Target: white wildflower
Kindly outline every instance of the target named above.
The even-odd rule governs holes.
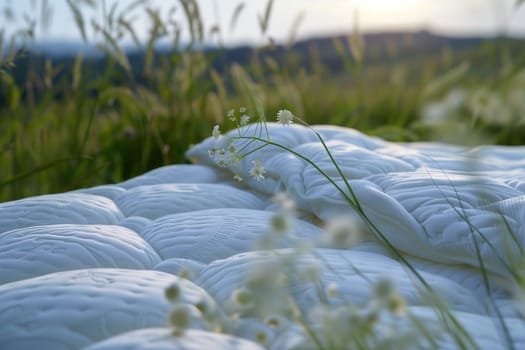
[[[338,287],[336,283],[332,282],[326,287],[325,294],[330,298],[335,298],[338,294]]]
[[[255,339],[259,344],[263,344],[263,345],[267,342],[268,338],[268,334],[263,330],[259,330],[256,335]]]
[[[333,248],[347,248],[351,247],[359,242],[361,234],[361,227],[352,216],[338,216],[340,217],[335,217],[329,220],[326,226],[324,235],[322,239],[324,244]]]
[[[295,205],[293,200],[287,193],[281,192],[272,197],[272,201],[278,205],[282,209],[289,212],[293,212],[295,209]]]
[[[185,304],[180,303],[175,305],[171,310],[168,317],[169,321],[169,324],[173,327],[175,332],[181,333],[190,326],[191,320],[191,313],[189,309],[189,306]]]
[[[190,268],[186,267],[183,267],[179,270],[177,275],[182,278],[190,280],[193,279],[194,275],[195,275],[194,271]]]
[[[293,223],[293,217],[287,212],[282,211],[273,215],[271,219],[271,226],[274,232],[278,234],[283,234],[289,231]]]
[[[237,152],[237,151],[236,147],[234,143],[230,143],[227,148],[227,152],[229,152],[231,154],[236,154]]]
[[[240,119],[240,125],[243,126],[248,124],[250,120],[250,116],[246,115],[243,115]]]
[[[218,150],[219,149],[215,146],[213,146],[209,151],[208,149],[208,154],[210,158],[213,158],[217,152]]]
[[[233,178],[235,180],[240,183],[241,181],[242,183],[243,179],[239,174],[235,174]]]
[[[277,116],[277,121],[284,126],[288,126],[293,123],[294,115],[288,110],[285,109],[283,110],[278,111]]]
[[[389,299],[387,305],[388,310],[393,314],[399,316],[404,315],[406,312],[406,302],[401,295],[397,294],[393,294]]]
[[[247,109],[245,108],[247,107],[240,107],[239,110],[239,112],[243,114],[244,113],[245,113]]]
[[[264,175],[266,172],[264,168],[260,163],[259,160],[255,160],[253,161],[252,162],[253,166],[249,171],[249,173],[255,180],[260,181],[264,179]]]
[[[225,168],[226,168],[230,165],[224,157],[220,157],[220,158],[215,159],[215,163],[216,163],[218,167]]]
[[[203,300],[201,300],[193,304],[197,310],[201,313],[201,315],[205,316],[209,314],[211,310],[210,311],[210,306]]]
[[[244,287],[237,288],[239,289],[234,290],[231,297],[235,304],[240,307],[243,308],[249,308],[253,307],[254,301],[254,296],[252,291],[248,288]]]
[[[215,125],[213,129],[212,135],[217,142],[221,137],[221,133],[219,129],[219,125]]]
[[[379,300],[382,300],[390,298],[390,296],[394,294],[395,291],[393,283],[389,279],[383,278],[377,282],[374,288],[374,293],[375,297]]]
[[[211,148],[208,152],[209,155],[213,160],[219,167],[229,167],[235,164],[239,163],[242,157],[237,151],[236,147],[232,142],[225,148],[219,148],[215,146]]]
[[[374,290],[374,295],[376,302],[383,306],[389,311],[394,314],[399,316],[405,313],[406,307],[406,303],[402,296],[398,294],[391,280],[385,279],[380,279],[376,284]]]
[[[230,121],[235,122],[236,120],[235,114],[235,110],[233,109],[232,109],[228,111],[227,116],[228,117]]]
[[[267,316],[264,320],[265,324],[266,324],[272,328],[277,328],[286,323],[286,321],[282,316],[275,314]]]
[[[174,302],[178,300],[181,294],[181,289],[178,283],[177,282],[173,282],[165,291],[165,295],[167,299],[171,302]]]
[[[315,283],[319,281],[320,276],[321,272],[321,268],[318,263],[314,262],[309,262],[299,268],[298,274],[301,279]]]

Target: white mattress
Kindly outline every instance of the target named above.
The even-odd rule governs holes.
[[[262,349],[256,340],[259,329],[269,336],[264,346],[269,349],[287,349],[298,344],[302,333],[293,327],[279,333],[249,315],[220,334],[202,318],[202,308],[222,319],[229,310],[231,294],[243,285],[253,266],[266,264],[289,276],[302,272],[274,262],[295,252],[298,242],[318,242],[324,231],[318,225],[332,217],[354,211],[332,185],[307,162],[278,147],[269,146],[243,159],[237,168],[217,168],[207,153],[217,142],[211,137],[189,150],[186,155],[197,164],[165,166],[124,182],[65,193],[32,197],[0,204],[0,349],[211,349]],[[484,146],[473,149],[434,143],[390,143],[349,129],[327,126],[317,126],[369,218],[410,264],[446,302],[453,315],[484,349],[525,348],[525,327],[511,294],[512,272],[522,263],[525,238],[525,147]],[[317,268],[321,285],[338,284],[339,288],[333,303],[362,303],[372,291],[374,281],[391,278],[413,312],[429,322],[436,322],[436,313],[428,306],[415,275],[369,232],[362,243],[350,249],[316,248],[298,256],[299,266]],[[315,134],[305,127],[268,124],[271,139],[315,161],[338,185],[346,186]],[[261,251],[275,208],[271,196],[285,190],[298,207],[298,217],[288,235],[278,237],[272,243],[278,249],[271,253]],[[184,289],[179,302],[189,306],[191,316],[190,329],[182,335],[172,335],[167,320],[170,307],[163,290],[175,281]],[[285,284],[305,314],[322,301],[314,284],[292,277]],[[256,158],[267,170],[263,181],[252,180],[247,173]],[[439,348],[457,348],[451,336],[440,339]],[[231,180],[235,171],[245,179],[240,185]],[[485,268],[489,286],[485,283],[479,268]],[[219,147],[229,142],[227,135],[219,141]],[[513,344],[506,344],[505,328]]]

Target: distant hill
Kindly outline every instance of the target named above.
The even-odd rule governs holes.
[[[210,63],[218,72],[224,72],[235,62],[248,67],[256,54],[262,61],[266,57],[272,57],[276,62],[289,64],[309,70],[316,64],[322,65],[327,72],[336,73],[342,71],[352,58],[350,46],[351,37],[346,34],[334,37],[321,37],[299,41],[290,47],[279,45],[262,49],[248,46],[229,48],[206,47],[201,50],[209,57]],[[363,34],[362,39],[364,46],[364,61],[366,65],[389,64],[399,61],[408,62],[415,60],[421,61],[427,58],[441,55],[446,49],[456,54],[469,51],[488,42],[504,41],[513,45],[521,50],[522,41],[517,39],[503,38],[471,37],[460,38],[437,35],[427,31],[417,32],[388,32]],[[107,58],[97,46],[66,42],[37,43],[29,48],[28,53],[17,61],[11,72],[17,82],[22,83],[29,75],[45,70],[45,61],[51,61],[53,66],[60,66],[60,72],[54,77],[57,81],[66,76],[71,76],[75,55],[80,54],[84,57],[84,70],[91,71],[86,75],[94,79],[106,64]],[[136,48],[125,48],[135,79],[139,82],[144,79],[144,51]],[[170,57],[176,52],[166,45],[157,45],[154,65],[162,60],[166,62],[177,62]],[[116,80],[122,75],[118,72]]]
[[[428,31],[420,31],[416,32],[387,32],[367,33],[361,34],[369,57],[376,57],[383,53],[389,56],[410,51],[435,51],[447,46],[454,49],[472,47],[483,41],[491,40],[494,38],[484,37],[449,37],[433,34]],[[57,40],[32,43],[27,49],[35,54],[55,58],[73,57],[79,53],[88,57],[99,57],[104,54],[96,45],[70,41],[58,41]],[[334,51],[333,39],[349,42],[351,35],[339,35],[337,36],[312,38],[299,41],[287,49],[306,51],[313,46],[323,53],[328,53]],[[224,49],[212,46],[204,46],[207,51],[223,50],[230,53],[228,56],[245,56],[241,53],[254,50],[252,46],[241,46]],[[165,53],[171,51],[170,45],[161,42],[157,47],[158,53]],[[135,54],[140,50],[133,46],[124,46],[124,51],[130,54]],[[278,51],[285,48],[281,44],[275,47]]]

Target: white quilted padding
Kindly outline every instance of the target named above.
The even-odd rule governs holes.
[[[177,281],[183,290],[181,297],[187,304],[205,303],[210,311],[215,308],[215,303],[203,290],[190,282],[162,272],[121,269],[84,269],[50,274],[0,286],[0,349],[76,349],[127,331],[143,328],[165,326],[169,305],[164,296],[164,290],[172,283]]]
[[[275,269],[279,269],[289,277],[287,284],[300,309],[305,310],[320,302],[317,285],[322,291],[331,284],[337,285],[339,295],[334,298],[334,302],[351,302],[357,304],[362,303],[370,294],[370,286],[382,279],[390,278],[396,281],[396,287],[410,305],[425,305],[425,297],[422,293],[423,288],[415,280],[402,266],[399,262],[387,257],[377,254],[359,251],[328,249],[317,249],[310,253],[299,256],[299,265],[293,269],[275,261],[292,252],[285,250],[279,250],[272,252],[251,252],[237,255],[210,264],[202,271],[196,282],[210,293],[221,304],[227,303],[234,291],[242,286],[258,266],[276,264]],[[422,272],[422,276],[444,299],[451,309],[473,312],[486,315],[485,301],[461,285],[443,277]],[[315,282],[301,277],[302,269],[311,267],[319,269],[320,280]]]
[[[78,269],[105,267],[118,267],[132,269],[150,269],[162,260],[155,250],[135,232],[121,226],[99,225],[81,225],[63,224],[61,225],[50,225],[36,226],[9,231],[0,234],[0,283],[5,283],[42,275],[47,273]]]
[[[118,186],[127,189],[145,185],[151,185],[181,183],[185,183],[189,182],[194,183],[215,183],[230,179],[226,173],[222,173],[210,167],[202,165],[188,165],[180,164],[178,165],[171,165],[158,168],[150,171],[144,174],[118,184]]]
[[[55,194],[32,197],[11,202],[0,203],[0,232],[3,232],[18,228],[40,225],[59,224],[117,224],[123,217],[122,213],[112,200],[105,197],[95,195],[80,193],[64,193],[62,194]]]
[[[245,252],[255,249],[258,240],[269,231],[268,223],[274,213],[259,210],[245,209],[234,210],[221,208],[217,209],[204,210],[166,216],[156,220],[144,228],[141,234],[157,251],[164,259],[173,258],[184,258],[207,263],[220,259],[226,258],[241,252]],[[281,244],[285,246],[291,246],[295,238],[313,239],[321,234],[321,230],[316,226],[303,221],[297,220],[291,232],[283,238]]]
[[[213,147],[226,147],[237,134],[264,136],[263,129],[251,126],[225,134],[218,141],[211,137],[187,151],[187,157],[197,164],[171,165],[156,169],[126,181],[63,193],[32,197],[0,204],[0,349],[10,349],[117,349],[250,349],[289,350],[308,337],[287,312],[280,315],[278,328],[258,318],[257,312],[243,310],[232,298],[258,277],[267,284],[281,283],[305,316],[315,307],[324,304],[340,308],[349,303],[360,305],[371,297],[376,282],[388,277],[407,304],[407,311],[432,328],[443,328],[443,315],[431,306],[417,275],[387,247],[370,226],[359,244],[348,249],[328,242],[323,225],[334,216],[356,213],[330,181],[304,159],[274,145],[249,154],[231,168],[218,168],[207,152]],[[392,143],[343,127],[315,126],[325,145],[309,127],[267,124],[270,139],[315,162],[350,199],[345,178],[366,215],[432,290],[438,293],[453,317],[470,333],[480,349],[525,349],[525,327],[519,311],[525,309],[512,296],[515,275],[525,259],[525,147],[484,146],[473,148],[434,143]],[[296,218],[287,232],[270,232],[281,202],[273,196],[284,191],[294,202]],[[167,314],[179,303],[189,312],[188,328],[182,333],[171,330]],[[450,332],[435,338],[438,349],[461,349]],[[268,294],[268,312],[281,312],[271,307],[283,306],[283,294]],[[181,288],[180,297],[169,304],[164,290],[174,283]],[[265,168],[264,179],[253,179],[249,173],[255,159]],[[236,140],[237,148],[247,152],[263,144],[258,141],[243,147],[244,140]],[[326,153],[325,144],[336,159],[344,179]],[[309,325],[314,331],[323,326],[314,318]],[[329,287],[337,286],[337,294],[327,297]],[[235,173],[243,177],[241,184],[232,180]],[[322,248],[312,246],[322,241]]]
[[[189,330],[181,335],[173,335],[171,330],[164,328],[148,328],[123,334],[83,349],[86,350],[188,350],[202,350],[206,349],[221,350],[263,350],[263,348],[255,343],[248,340],[236,337],[215,333],[199,330]]]
[[[262,199],[253,194],[225,184],[168,184],[141,186],[131,189],[114,200],[126,216],[142,216],[151,219],[155,219],[166,215],[213,208],[241,208],[262,209],[265,203]]]
[[[120,195],[125,192],[125,189],[121,187],[114,185],[99,185],[101,186],[97,186],[90,188],[82,189],[73,191],[70,193],[82,193],[96,195],[105,197],[109,198],[113,200],[114,199]]]
[[[525,171],[523,161],[517,160],[520,154],[525,154],[525,147],[506,148],[486,146],[475,150],[458,147],[444,147],[440,144],[421,143],[412,145],[392,144],[368,137],[353,130],[320,126],[315,129],[327,138],[326,145],[334,157],[367,215],[399,250],[437,262],[460,263],[478,267],[482,258],[486,269],[505,276],[510,274],[508,267],[524,249],[523,182]],[[248,177],[246,171],[257,158],[267,171],[268,181],[249,180],[251,187],[270,193],[277,188],[289,192],[300,208],[325,219],[351,209],[342,196],[329,181],[312,166],[302,159],[278,147],[269,146],[242,159],[240,167],[242,175]],[[305,133],[314,134],[308,128],[300,126],[284,127],[269,123],[268,128],[270,139],[281,143],[315,162],[350,197],[344,182],[320,141],[311,139],[302,143],[296,141],[305,139]],[[216,141],[211,137],[188,151],[188,158],[202,159]],[[234,130],[223,137],[219,146],[225,146],[238,132]],[[242,130],[243,135],[260,136],[252,126]],[[247,140],[235,140],[238,149],[242,149]],[[246,146],[250,149],[262,145],[262,141]]]

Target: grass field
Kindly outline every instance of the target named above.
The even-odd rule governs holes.
[[[525,54],[521,40],[500,38],[465,46],[442,44],[438,49],[431,47],[407,50],[404,38],[418,36],[363,36],[357,31],[343,36],[278,47],[271,45],[243,51],[244,56],[231,56],[232,51],[219,48],[210,51],[197,49],[207,42],[196,2],[185,0],[180,5],[189,23],[170,23],[157,11],[142,4],[131,10],[115,9],[101,22],[90,23],[104,40],[95,42],[106,55],[103,59],[94,60],[80,55],[67,61],[17,51],[9,45],[11,39],[2,35],[5,51],[0,66],[0,201],[121,181],[161,165],[185,162],[183,154],[188,146],[205,138],[214,125],[223,121],[229,109],[244,106],[253,114],[259,102],[265,114],[272,117],[278,109],[287,108],[313,125],[321,123],[353,127],[370,134],[399,141],[438,140],[472,143],[524,144],[525,76]],[[141,44],[144,50],[132,54],[124,51],[118,38],[136,36],[129,20],[130,12],[147,11],[151,24],[151,37]],[[69,1],[72,12],[77,15],[78,30],[83,33],[89,21],[90,2]],[[174,28],[187,28],[191,32],[192,42],[181,43]],[[153,45],[161,39],[171,41],[171,49],[159,54]],[[17,40],[31,44],[34,27],[29,27],[27,32],[17,33]],[[264,19],[259,25],[264,38]]]

